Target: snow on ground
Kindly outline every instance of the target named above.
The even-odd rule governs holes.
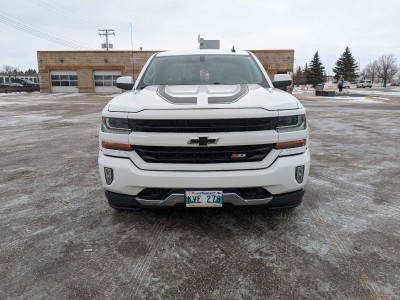
[[[69,97],[67,98],[71,97],[84,96],[91,95],[87,93],[53,93],[52,95],[58,98],[62,98]]]
[[[97,95],[100,97],[115,97],[121,95],[121,93],[117,93],[115,94],[107,94]]]
[[[379,95],[396,96],[400,96],[400,89],[393,89],[390,91],[379,91],[361,90],[357,90],[353,92],[359,94],[375,95]]]
[[[314,93],[315,92],[314,88],[310,87],[307,87],[309,88],[302,86],[304,87],[294,87],[292,93],[292,94],[296,95],[297,94],[299,94]]]
[[[8,128],[14,126],[31,126],[35,124],[51,120],[53,120],[61,118],[61,116],[57,115],[53,116],[47,111],[43,111],[42,113],[32,114],[31,113],[27,114],[23,114],[12,116],[2,116],[0,124],[0,128]]]
[[[10,96],[14,96],[28,93],[26,92],[13,92],[9,93],[0,93],[0,97]]]
[[[349,99],[343,98],[346,100],[348,100],[348,102],[366,103],[382,102],[384,101],[379,101],[383,99],[378,100],[374,100],[366,98],[360,97],[359,98],[361,99],[355,99],[353,98],[358,98],[356,97],[352,98],[354,99]]]
[[[343,96],[329,97],[315,96],[310,98],[329,101],[333,101],[340,100],[340,101],[347,100],[347,102],[367,103],[380,102],[389,101],[391,100],[387,98],[377,97],[372,98],[364,97],[357,97]]]
[[[341,100],[345,100],[360,101],[367,100],[369,102],[373,102],[373,100],[367,99],[364,97],[349,97],[343,96],[329,97],[315,96],[311,97],[311,98],[315,99],[332,100],[330,101]]]

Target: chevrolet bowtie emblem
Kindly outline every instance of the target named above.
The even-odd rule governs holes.
[[[219,139],[210,139],[206,136],[202,137],[198,137],[198,139],[189,139],[188,144],[198,144],[200,146],[206,146],[210,144],[215,144],[217,143]]]

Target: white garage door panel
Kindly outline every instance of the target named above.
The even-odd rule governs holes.
[[[51,87],[51,91],[54,93],[74,93],[78,92],[78,85],[77,72],[75,71],[65,71],[59,70],[61,71],[51,71],[50,73]]]
[[[97,70],[95,71],[94,72],[94,80],[95,92],[98,93],[120,93],[121,89],[116,88],[116,82],[117,78],[121,76],[121,71],[119,70]]]

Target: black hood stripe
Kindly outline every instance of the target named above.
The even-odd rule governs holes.
[[[182,104],[180,105],[189,104],[197,104],[197,97],[175,97],[170,95],[166,93],[165,88],[167,86],[163,85],[160,85],[157,90],[157,94],[162,98],[168,102],[172,104],[178,104],[176,105]]]
[[[208,103],[211,104],[230,104],[236,102],[248,93],[248,86],[245,84],[240,84],[240,90],[235,94],[231,96],[215,97],[208,97]]]

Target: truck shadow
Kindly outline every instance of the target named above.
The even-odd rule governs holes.
[[[132,226],[134,224],[135,228],[146,231],[153,226],[159,225],[163,226],[165,231],[176,230],[184,234],[194,231],[206,232],[208,234],[219,236],[221,232],[234,234],[240,230],[242,235],[244,231],[265,232],[265,230],[273,230],[289,224],[294,224],[301,214],[301,208],[281,209],[269,209],[266,207],[240,207],[227,206],[220,208],[174,208],[152,209],[143,209],[139,211],[115,211],[112,216],[113,224]]]

